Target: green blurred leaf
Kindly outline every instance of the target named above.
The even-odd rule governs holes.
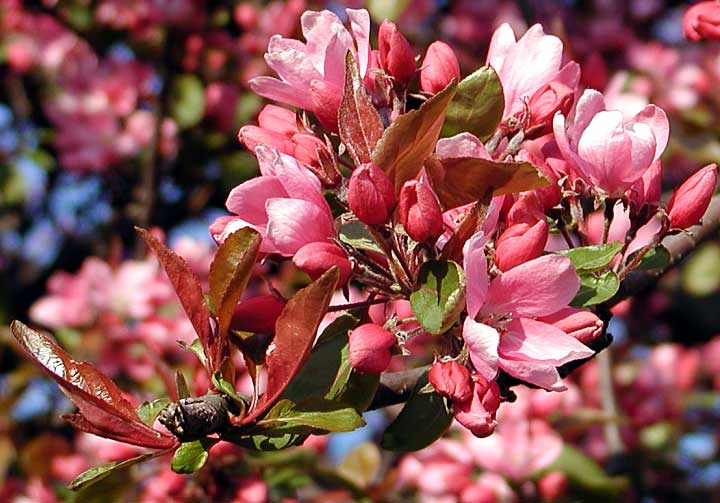
[[[220,440],[209,438],[203,438],[195,441],[182,443],[174,453],[171,463],[171,468],[175,473],[186,474],[193,473],[203,467],[208,458],[208,452],[211,447]]]
[[[386,0],[368,0],[367,4],[367,8],[372,18],[375,22],[380,23],[385,19],[393,20],[397,20],[407,8],[411,0],[394,0],[390,1]]]
[[[714,293],[720,290],[720,244],[716,243],[709,243],[702,246],[693,253],[688,259],[681,271],[681,284],[683,289],[691,295],[698,297],[703,297]]]
[[[443,137],[452,136],[462,132],[469,132],[481,139],[486,139],[493,134],[501,120],[504,108],[504,102],[502,84],[494,69],[488,65],[479,69],[464,79],[458,84],[457,91],[447,110],[446,119],[442,131]]]
[[[380,468],[381,458],[381,453],[377,446],[374,442],[364,442],[356,447],[347,454],[337,467],[337,471],[340,475],[349,480],[358,487],[365,490],[375,479]]]
[[[581,285],[578,293],[570,304],[575,307],[587,307],[599,304],[611,298],[618,291],[620,284],[619,278],[615,272],[611,271],[605,271],[599,274],[587,272],[581,272],[579,276]]]
[[[190,74],[182,74],[175,79],[172,83],[169,99],[169,105],[170,113],[177,123],[180,129],[186,129],[196,125],[202,120],[204,113],[205,103],[203,82],[196,75]]]
[[[465,292],[465,278],[462,268],[456,263],[452,261],[429,261],[422,266],[418,275],[418,283],[419,289],[411,294],[410,301],[413,311],[420,324],[429,332],[433,334],[440,334],[446,331],[457,321],[464,306]]]
[[[162,398],[150,401],[146,401],[137,408],[137,414],[143,422],[149,426],[153,424],[155,419],[162,409],[166,407],[171,402],[166,398]]]
[[[587,491],[607,493],[608,494],[619,494],[628,488],[628,479],[621,477],[609,477],[596,462],[586,456],[575,447],[565,444],[561,453],[554,463],[542,472],[547,473],[554,471],[560,471],[566,474],[571,484]]]
[[[609,243],[575,248],[557,252],[569,258],[578,272],[583,271],[594,271],[602,268],[609,264],[613,258],[622,248],[623,244],[620,242]]]
[[[122,461],[116,461],[97,466],[85,471],[76,477],[68,486],[72,491],[79,491],[84,489],[103,480],[109,476],[115,471],[126,470],[137,464],[157,456],[157,452],[153,452]]]

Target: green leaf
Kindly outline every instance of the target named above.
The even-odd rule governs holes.
[[[426,371],[417,382],[412,394],[397,418],[389,425],[383,434],[381,444],[382,448],[395,451],[416,451],[428,446],[445,433],[452,421],[453,417],[447,409],[443,398],[436,392],[420,392],[428,383]]]
[[[203,366],[207,368],[208,366],[208,362],[202,344],[203,343],[197,338],[189,345],[183,341],[177,341],[178,344],[185,349],[194,353]]]
[[[479,69],[461,81],[457,87],[457,91],[448,108],[445,123],[442,130],[443,136],[451,136],[463,132],[469,132],[481,139],[486,139],[492,135],[501,121],[504,108],[504,101],[502,85],[494,69],[488,65]]]
[[[435,156],[426,159],[425,166],[429,180],[441,203],[445,209],[454,208],[481,200],[488,192],[493,196],[509,194],[547,187],[550,182],[546,175],[529,163],[525,162],[500,162],[491,160],[469,157],[440,159]]]
[[[392,1],[384,0],[368,0],[367,4],[367,8],[370,13],[373,20],[378,23],[381,23],[384,19],[395,20],[406,10],[411,0],[396,0]]]
[[[623,492],[627,488],[628,480],[622,477],[610,477],[603,471],[601,467],[575,447],[565,444],[560,455],[551,466],[542,472],[547,473],[554,471],[560,471],[566,474],[572,485],[589,491],[615,494]]]
[[[645,270],[649,270],[663,268],[670,264],[671,259],[670,252],[662,245],[657,245],[656,247],[647,252],[636,269]],[[632,260],[634,254],[639,252],[635,252],[629,257],[628,261]]]
[[[681,283],[683,290],[692,295],[698,297],[704,297],[720,290],[720,244],[712,242],[700,247],[690,256],[681,271]]]
[[[364,250],[376,252],[382,254],[383,252],[379,245],[375,242],[367,228],[362,222],[356,221],[352,221],[341,226],[339,232],[339,240],[359,250]]]
[[[579,292],[570,304],[575,307],[587,307],[599,304],[611,298],[618,291],[620,284],[619,278],[615,272],[611,271],[605,271],[599,274],[587,272],[582,272],[579,274],[581,286]]]
[[[199,123],[203,119],[205,105],[204,90],[203,83],[196,75],[190,74],[184,74],[177,77],[172,84],[169,99],[170,103],[169,107],[171,116],[173,117],[181,129],[187,129]]]
[[[116,471],[122,470],[126,470],[132,466],[157,456],[157,452],[152,452],[122,461],[117,461],[111,462],[98,466],[89,469],[77,476],[73,481],[69,483],[68,488],[74,491],[78,491],[86,488],[101,481]]]
[[[193,473],[203,467],[208,458],[208,452],[211,447],[220,440],[209,438],[203,438],[195,441],[182,443],[174,453],[171,463],[171,468],[175,473],[186,474]]]
[[[280,431],[285,427],[292,427],[305,426],[326,431],[341,432],[352,431],[365,425],[364,421],[355,409],[349,406],[322,399],[310,399],[296,404],[288,400],[280,400],[258,424],[262,426],[271,425],[280,425],[271,429],[275,431]]]
[[[151,401],[144,401],[137,409],[137,413],[140,418],[146,425],[151,426],[154,422],[155,419],[162,409],[166,407],[171,402],[166,398],[161,398]]]
[[[413,179],[417,177],[426,159],[431,155],[435,148],[445,116],[447,108],[455,93],[457,85],[453,82],[442,91],[426,101],[417,110],[413,110],[399,116],[392,125],[385,130],[373,153],[373,161],[384,169],[393,183],[397,195],[405,181]]]
[[[602,268],[609,264],[616,254],[620,252],[623,246],[622,242],[614,242],[604,244],[594,245],[576,248],[560,251],[559,253],[569,258],[577,271],[594,271]]]
[[[243,228],[229,235],[220,246],[217,251],[210,268],[209,281],[210,289],[209,293],[210,301],[218,320],[218,333],[221,337],[226,334],[231,322],[236,307],[247,284],[256,262],[262,240],[259,234],[255,230],[248,228]]]
[[[244,407],[248,404],[250,400],[238,394],[232,385],[222,377],[222,371],[218,370],[212,376],[211,380],[216,389],[229,397],[242,407]]]
[[[456,263],[452,261],[429,261],[422,266],[418,275],[418,283],[419,289],[411,294],[410,301],[413,311],[419,322],[427,331],[433,334],[440,334],[446,331],[457,321],[464,306],[465,292],[465,278],[462,268]]]

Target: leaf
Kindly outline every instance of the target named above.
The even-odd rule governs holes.
[[[484,140],[492,135],[501,121],[504,108],[504,101],[502,84],[494,69],[489,66],[484,66],[465,78],[458,84],[456,93],[447,110],[446,119],[442,132],[444,136],[451,136],[463,132],[469,132]]]
[[[364,421],[354,408],[323,399],[310,399],[296,404],[289,400],[282,400],[276,403],[264,418],[257,425],[271,425],[278,424],[289,427],[305,426],[325,431],[340,432],[352,431],[365,425]],[[282,431],[282,428],[275,427],[273,431]]]
[[[451,209],[481,200],[489,192],[494,196],[516,193],[546,187],[550,183],[547,177],[530,163],[524,162],[501,162],[471,157],[465,157],[441,159],[432,155],[425,163],[426,171],[428,178],[444,209]]]
[[[220,370],[217,370],[212,376],[211,380],[216,389],[229,397],[241,407],[243,412],[236,415],[242,415],[247,404],[250,400],[240,395],[231,384],[222,378],[222,374]]]
[[[182,443],[174,453],[171,463],[171,468],[175,473],[186,474],[193,473],[203,467],[208,458],[208,452],[212,446],[219,441],[218,439],[206,438]]]
[[[698,248],[688,259],[681,271],[681,284],[684,291],[693,296],[702,297],[710,295],[720,290],[720,244],[714,242],[710,242]]]
[[[218,333],[220,337],[224,337],[228,330],[236,307],[247,284],[254,268],[261,244],[262,238],[255,230],[248,228],[243,228],[229,235],[218,249],[210,267],[209,280],[210,289],[209,294],[210,302],[215,312],[218,322]]]
[[[406,452],[419,450],[431,444],[445,432],[451,424],[453,417],[448,411],[443,398],[436,392],[420,392],[428,384],[427,371],[418,380],[412,394],[396,419],[386,428],[381,441],[381,447],[389,450]]]
[[[197,76],[190,74],[184,74],[179,76],[173,81],[169,98],[169,107],[171,115],[181,129],[187,129],[199,123],[202,119],[204,115],[205,105],[204,88],[202,82]]]
[[[410,111],[398,117],[393,124],[385,130],[373,153],[373,161],[384,169],[393,183],[397,195],[405,181],[413,179],[417,177],[425,161],[431,154],[435,148],[440,131],[445,118],[445,112],[455,93],[456,85],[453,81],[446,88],[423,103],[419,109]]]
[[[410,301],[413,312],[424,329],[433,334],[440,334],[446,331],[457,321],[464,306],[465,294],[465,278],[462,268],[456,263],[452,261],[430,261],[423,264],[418,275],[418,281],[419,289],[410,294]]]
[[[646,253],[644,257],[641,260],[637,268],[641,270],[649,270],[663,268],[670,264],[671,260],[670,252],[661,244],[655,247]],[[634,254],[629,257],[629,262],[633,257]]]
[[[339,227],[339,237],[340,241],[357,249],[371,251],[382,254],[383,252],[379,245],[375,241],[365,225],[359,221],[352,221]]]
[[[362,80],[359,75],[357,66],[352,51],[347,51],[345,59],[345,80],[342,100],[338,112],[338,122],[340,138],[345,145],[349,154],[357,165],[369,162],[376,145],[382,136],[384,130],[381,118],[366,91]]]
[[[179,399],[183,399],[192,396],[190,392],[188,384],[186,379],[182,371],[178,369],[175,375],[175,380],[178,397]]]
[[[267,370],[267,384],[265,393],[259,401],[256,407],[243,419],[242,424],[246,424],[260,416],[264,412],[276,401],[305,362],[311,350],[319,325],[327,311],[328,306],[340,275],[337,268],[333,267],[308,286],[296,293],[286,304],[276,323],[276,333],[266,353],[265,363]]]
[[[340,463],[337,468],[338,473],[342,476],[351,481],[360,488],[364,489],[370,486],[377,476],[380,468],[381,458],[381,454],[377,446],[374,442],[364,442],[350,451]]]
[[[588,457],[576,448],[566,443],[560,455],[543,473],[555,471],[560,471],[566,474],[572,485],[577,486],[587,491],[602,492],[619,494],[626,490],[628,486],[628,480],[623,477],[609,477],[597,463]]]
[[[167,449],[177,444],[175,438],[155,430],[144,424],[131,404],[123,397],[122,392],[109,378],[89,363],[75,361],[49,337],[31,329],[17,320],[12,322],[11,329],[16,339],[23,349],[30,357],[41,365],[43,370],[58,383],[63,391],[79,409],[80,414],[76,414],[65,416],[70,423],[90,433],[134,445],[156,449]]]
[[[395,20],[406,10],[411,0],[396,0],[392,1],[382,0],[368,0],[367,4],[367,8],[371,15],[373,20],[380,24],[384,19]]]
[[[478,231],[481,229],[486,217],[490,202],[489,197],[477,202],[467,213],[463,219],[457,226],[451,236],[442,248],[441,259],[460,261],[463,257],[463,248],[467,240]]]
[[[189,345],[182,341],[177,341],[180,346],[185,349],[194,353],[203,366],[207,368],[208,366],[208,361],[205,354],[201,341],[197,338]]]
[[[126,469],[137,464],[158,456],[162,452],[153,452],[134,457],[126,460],[106,463],[89,469],[77,476],[73,481],[68,484],[69,489],[75,491],[79,491],[99,482],[107,477],[115,471]]]
[[[614,242],[604,244],[594,245],[576,248],[560,251],[559,253],[569,258],[577,271],[594,271],[602,268],[610,263],[616,254],[620,252],[623,246],[622,242]]]
[[[207,306],[199,281],[184,259],[168,248],[146,230],[136,227],[135,229],[154,252],[159,262],[174,288],[185,311],[199,338],[210,365],[210,370],[214,371],[219,362],[215,362],[213,358],[214,351],[210,324],[211,314]]]
[[[167,406],[171,402],[166,398],[160,398],[155,400],[143,402],[136,410],[137,414],[144,424],[151,426],[161,410]]]
[[[579,291],[571,303],[573,307],[587,307],[599,304],[613,297],[618,290],[620,285],[619,279],[616,273],[612,271],[604,271],[598,275],[590,272],[583,272],[579,274],[581,286]]]

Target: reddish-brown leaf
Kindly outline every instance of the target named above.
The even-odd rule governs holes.
[[[493,196],[515,193],[542,188],[549,184],[548,178],[539,170],[527,162],[502,162],[470,157],[440,159],[432,155],[425,163],[425,167],[428,178],[444,209],[454,208],[480,200],[491,190]]]
[[[178,443],[175,438],[152,429],[143,423],[130,403],[122,396],[122,392],[110,379],[89,363],[75,361],[49,337],[29,328],[21,322],[15,321],[11,324],[12,332],[24,351],[34,360],[40,364],[44,371],[58,383],[63,391],[78,408],[80,413],[69,416],[69,421],[83,430],[102,436],[138,446],[160,449],[170,448]]]
[[[385,130],[373,153],[373,161],[383,168],[393,182],[397,195],[405,181],[413,179],[417,177],[426,159],[431,155],[434,150],[444,122],[446,110],[456,91],[456,84],[454,80],[446,88],[423,103],[419,109],[411,111],[399,116],[392,125]]]
[[[339,277],[339,270],[334,266],[314,282],[298,292],[288,301],[276,323],[275,335],[266,352],[265,363],[268,375],[266,391],[254,409],[249,412],[241,423],[246,424],[254,420],[274,404],[292,379],[303,366],[312,348],[319,325],[326,313]]]
[[[462,261],[462,253],[465,242],[474,234],[481,229],[487,215],[490,198],[489,195],[481,201],[477,201],[467,213],[463,219],[457,226],[442,250],[441,258],[444,260],[452,260],[458,262]]]
[[[359,75],[357,65],[352,53],[348,50],[345,61],[345,81],[342,101],[338,113],[338,121],[340,137],[357,166],[369,162],[376,145],[382,136],[384,130],[381,118],[371,101],[364,87],[363,82]]]
[[[211,368],[207,369],[212,373],[221,362],[214,362],[215,343],[210,324],[211,314],[207,306],[199,281],[184,259],[169,249],[147,231],[136,227],[137,231],[153,251],[173,286],[180,301],[200,340]]]

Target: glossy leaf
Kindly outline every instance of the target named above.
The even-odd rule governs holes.
[[[310,399],[299,403],[295,403],[289,400],[282,400],[275,404],[263,419],[257,425],[279,425],[285,427],[291,427],[305,426],[320,430],[336,432],[352,431],[365,425],[364,420],[354,408],[323,399]],[[278,432],[283,428],[277,428]]]
[[[255,230],[248,228],[243,228],[229,235],[218,249],[211,265],[209,276],[209,298],[218,321],[218,334],[222,337],[227,333],[237,304],[250,278],[256,262],[262,240],[260,236]]]
[[[572,306],[579,307],[587,307],[599,304],[613,297],[618,290],[620,285],[620,281],[616,273],[612,271],[605,271],[599,274],[587,272],[584,272],[579,275],[581,284],[580,289],[576,296],[571,303]]]
[[[446,119],[443,129],[443,136],[451,136],[463,132],[469,132],[484,140],[492,135],[501,121],[504,108],[504,101],[502,85],[494,69],[489,66],[484,66],[465,78],[458,84],[456,93],[447,110]]]
[[[162,409],[166,407],[171,402],[166,398],[160,398],[155,400],[143,402],[136,410],[137,414],[144,424],[151,426],[153,425],[154,421]]]
[[[171,463],[171,468],[174,472],[184,474],[194,473],[204,465],[208,458],[208,452],[213,445],[219,441],[216,439],[205,438],[197,440],[182,443],[174,453]]]
[[[267,384],[265,393],[257,405],[243,420],[243,424],[247,424],[261,415],[276,401],[305,362],[311,350],[320,323],[326,313],[339,277],[338,269],[333,267],[314,282],[296,293],[287,303],[277,321],[275,335],[266,352],[265,364],[267,369]]]
[[[373,105],[369,96],[359,75],[357,65],[352,53],[348,50],[345,60],[345,82],[342,100],[338,112],[338,122],[340,138],[345,145],[349,154],[357,165],[369,162],[376,145],[382,136],[384,128],[379,114]]]
[[[382,254],[383,252],[379,245],[375,241],[365,225],[359,221],[351,221],[341,226],[339,230],[339,237],[340,241],[357,249],[371,251]]]
[[[658,245],[647,252],[641,260],[637,268],[641,270],[649,270],[663,268],[669,265],[671,261],[671,256],[669,251],[662,245]],[[628,262],[632,260],[638,251],[637,251],[628,258]]]
[[[443,398],[436,392],[423,392],[428,383],[426,371],[417,382],[412,394],[396,419],[388,426],[383,434],[381,445],[384,449],[396,451],[416,451],[428,446],[445,433],[454,418],[447,409]]]
[[[619,253],[623,245],[621,242],[613,242],[604,244],[594,245],[576,248],[559,252],[569,258],[577,271],[592,271],[600,269],[609,264],[617,253]]]
[[[493,196],[516,193],[545,187],[550,183],[548,178],[539,170],[529,163],[525,162],[501,162],[471,157],[440,159],[432,155],[425,163],[426,171],[428,178],[444,209],[451,209],[481,200],[489,193]]]
[[[134,457],[126,460],[106,463],[89,469],[77,476],[73,481],[68,484],[68,488],[74,491],[78,491],[86,488],[101,481],[110,475],[115,471],[120,470],[127,469],[137,464],[150,459],[159,455],[160,453],[153,452]]]
[[[170,113],[173,118],[181,129],[189,128],[197,124],[202,120],[205,110],[205,97],[203,85],[201,81],[196,75],[188,74],[184,74],[177,77],[172,84],[170,95]]]
[[[418,289],[411,294],[410,301],[415,316],[424,329],[433,334],[440,334],[446,331],[456,322],[464,306],[465,294],[465,278],[463,270],[457,263],[450,261],[430,261],[423,264],[418,275]]]
[[[386,129],[373,154],[373,161],[384,169],[393,183],[397,195],[405,181],[413,179],[417,177],[425,161],[434,151],[445,117],[445,113],[450,102],[455,94],[456,85],[453,81],[442,91],[423,103],[419,109],[410,111],[398,117],[392,125]]]
[[[159,262],[167,275],[177,294],[183,307],[201,342],[211,368],[208,370],[214,370],[214,366],[220,363],[213,360],[213,352],[214,343],[210,326],[211,314],[207,306],[199,281],[184,259],[168,248],[146,230],[135,227],[137,231],[156,255]]]

